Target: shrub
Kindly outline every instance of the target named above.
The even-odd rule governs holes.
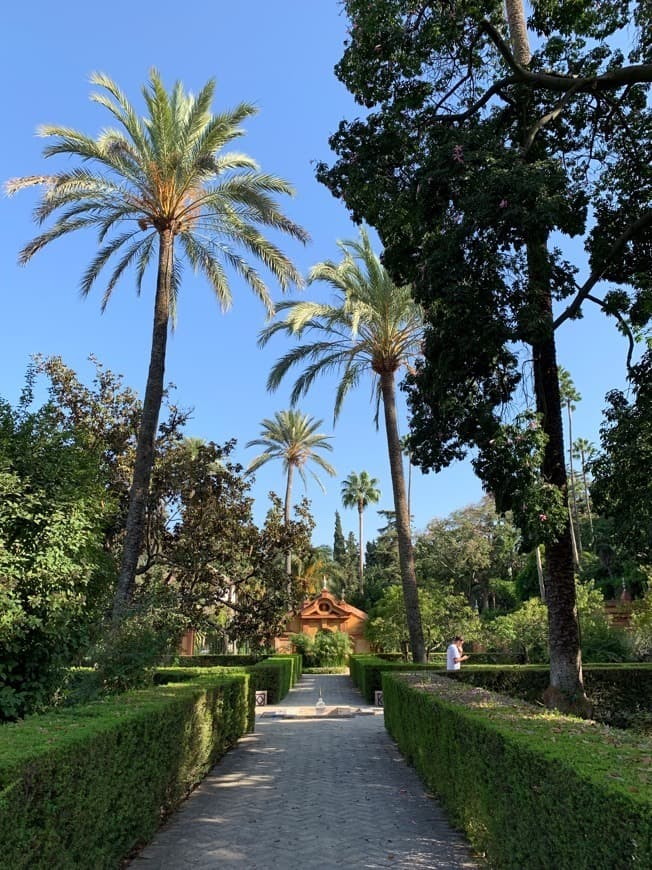
[[[632,611],[631,624],[632,628],[634,651],[637,656],[641,659],[652,659],[652,589],[645,594],[644,598],[634,603]]]
[[[247,654],[199,654],[191,656],[163,656],[162,661],[167,666],[196,668],[233,667],[245,667],[257,664],[266,656]]]
[[[618,665],[589,665],[584,668],[584,680],[586,691],[592,706],[593,718],[603,723],[620,728],[631,727],[649,729],[649,699],[652,695],[652,665]],[[462,682],[492,690],[534,703],[541,704],[544,692],[549,682],[549,668],[542,665],[508,667],[466,667],[450,676]]]
[[[445,669],[445,660],[440,664],[419,665],[412,663],[388,661],[373,655],[352,655],[349,661],[350,673],[352,681],[360,691],[367,703],[373,703],[376,690],[382,690],[382,675],[383,671],[400,672],[416,672]]]
[[[295,648],[298,654],[302,656],[304,664],[312,664],[313,661],[312,656],[314,644],[314,640],[312,636],[304,632],[290,634],[289,639]]]
[[[245,732],[247,718],[247,674],[231,676],[209,675],[190,683],[132,691],[83,706],[31,718],[0,728],[0,842],[2,846],[2,865],[17,870],[50,870],[54,868],[92,867],[98,870],[114,870],[133,848],[148,841],[157,829],[161,819],[175,807],[227,749]]]
[[[315,636],[313,650],[313,658],[317,667],[344,666],[353,647],[353,645],[349,635],[341,631],[334,632],[319,630]]]
[[[302,670],[302,663],[300,654],[282,655],[271,656],[250,668],[250,672],[253,676],[255,683],[255,689],[268,691],[268,704],[278,704],[286,696],[290,689],[300,677]]]
[[[155,593],[135,600],[118,624],[108,623],[92,655],[95,667],[105,691],[112,693],[151,685],[155,668],[170,649],[175,647],[185,626],[183,619],[175,612],[174,601],[163,595]]]
[[[430,790],[436,793],[455,823],[464,829],[474,847],[485,854],[491,866],[514,870],[558,867],[591,870],[597,867],[642,869],[652,865],[652,795],[649,763],[652,743],[572,717],[540,712],[534,707],[433,674],[402,675],[386,671],[383,678],[385,721],[390,733]]]

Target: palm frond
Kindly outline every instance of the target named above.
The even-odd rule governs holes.
[[[142,290],[142,284],[147,267],[149,264],[154,244],[158,236],[155,231],[149,234],[144,240],[138,260],[136,271],[136,285],[137,295],[140,295]]]
[[[115,104],[103,94],[95,93],[91,94],[91,100],[107,108],[110,113],[114,115],[127,132],[141,155],[141,159],[146,156],[151,156],[150,144],[142,123],[126,96],[112,79],[102,73],[96,72],[91,75],[90,83],[101,87],[109,93],[115,100]]]
[[[102,247],[88,266],[82,278],[80,290],[83,297],[87,296],[91,290],[93,285],[107,262],[115,252],[129,241],[134,235],[136,231],[131,231],[118,236]]]
[[[49,186],[53,184],[56,176],[52,175],[34,175],[9,179],[5,184],[5,192],[7,196],[12,196],[19,191],[26,188],[39,185]]]
[[[213,248],[203,244],[193,233],[182,233],[179,237],[187,257],[193,269],[197,272],[201,272],[208,280],[212,287],[223,311],[229,309],[232,299],[228,279],[220,261],[215,255]]]
[[[202,132],[210,121],[210,108],[215,90],[215,79],[210,79],[201,90],[192,104],[184,103],[184,108],[188,109],[185,118],[179,118],[178,128],[182,131],[178,142],[178,149],[181,154],[188,154],[193,148]],[[176,111],[180,112],[180,104]]]
[[[87,217],[82,217],[69,221],[60,221],[48,230],[40,234],[29,242],[19,253],[18,262],[22,265],[26,264],[32,257],[36,253],[52,241],[76,230],[87,227],[93,223],[92,219]]]
[[[257,113],[257,108],[252,104],[242,102],[232,110],[214,115],[196,138],[192,154],[192,165],[196,164],[200,154],[212,154],[222,149],[226,144],[234,139],[244,135],[244,130],[238,126],[244,119]]]
[[[146,239],[140,238],[131,246],[127,250],[122,258],[115,267],[111,275],[103,296],[101,307],[101,311],[104,312],[114,289],[120,278],[127,268],[138,258]]]

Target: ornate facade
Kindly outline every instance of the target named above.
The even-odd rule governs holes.
[[[303,633],[313,636],[320,630],[333,631],[342,631],[348,634],[352,640],[354,653],[369,653],[370,647],[364,636],[364,625],[367,619],[367,614],[347,603],[339,600],[324,588],[318,596],[306,602],[299,612],[289,616],[286,631],[275,639],[275,649],[280,652],[290,652],[292,646],[289,636],[295,633]]]

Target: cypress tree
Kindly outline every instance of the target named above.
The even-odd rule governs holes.
[[[345,565],[347,562],[346,544],[342,528],[341,519],[338,510],[335,513],[335,527],[334,532],[333,555],[334,561],[341,565]]]

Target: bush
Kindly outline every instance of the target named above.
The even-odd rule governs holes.
[[[94,867],[98,870],[114,870],[133,848],[147,842],[158,828],[162,817],[171,812],[230,746],[244,733],[247,722],[248,675],[209,675],[189,683],[132,691],[83,706],[31,718],[0,728],[0,842],[2,846],[2,865],[17,870],[47,870],[54,868]]]
[[[313,652],[314,641],[312,636],[304,632],[290,634],[289,639],[296,650],[302,657],[304,664],[313,664],[312,654]]]
[[[219,677],[230,677],[239,674],[249,674],[249,668],[243,667],[198,667],[194,668],[169,666],[157,668],[154,674],[154,685],[166,685],[172,683],[194,682],[199,679]],[[247,723],[246,730],[253,733],[255,726],[255,712],[256,702],[255,698],[256,688],[254,679],[248,676],[247,685]]]
[[[108,623],[91,657],[105,691],[111,693],[152,685],[154,670],[168,651],[176,647],[185,626],[184,619],[177,614],[175,598],[164,593],[154,592],[135,600],[118,624]]]
[[[485,625],[486,638],[492,647],[505,649],[521,658],[524,663],[544,663],[549,661],[547,607],[537,598],[531,598],[515,611],[498,617]],[[592,581],[577,586],[577,602],[583,660],[587,662],[631,661],[633,657],[631,642],[625,632],[611,625],[605,612],[603,595],[594,588]]]
[[[360,691],[368,704],[374,703],[375,691],[382,689],[382,673],[386,671],[397,672],[416,672],[445,669],[445,658],[441,664],[418,665],[411,663],[388,661],[373,655],[352,655],[349,660],[350,673],[353,683]]]
[[[278,704],[286,695],[302,674],[302,665],[301,656],[297,654],[291,655],[281,655],[271,656],[255,665],[249,669],[254,679],[256,689],[268,691],[268,704]]]
[[[317,667],[344,666],[353,647],[353,645],[349,635],[341,631],[334,632],[319,630],[315,636],[313,650],[313,658]]]
[[[407,760],[413,764],[426,785],[443,803],[455,823],[464,829],[474,847],[485,854],[491,866],[516,870],[545,870],[552,867],[592,870],[597,867],[644,869],[652,865],[652,795],[649,764],[652,743],[572,717],[538,712],[534,707],[433,674],[405,675],[387,672],[383,676],[385,723]]]
[[[620,728],[638,728],[649,729],[649,699],[652,695],[652,665],[588,665],[583,669],[585,688],[592,706],[593,718],[605,724]],[[541,665],[529,666],[467,667],[448,675],[462,682],[492,690],[534,703],[541,704],[544,692],[549,683],[549,667]]]
[[[263,660],[265,656],[246,654],[200,654],[191,656],[163,656],[162,662],[167,666],[197,668],[230,667],[245,667],[254,665]]]
[[[631,624],[632,628],[634,651],[637,657],[644,660],[652,659],[652,590],[648,590],[644,598],[634,603],[632,611]]]

